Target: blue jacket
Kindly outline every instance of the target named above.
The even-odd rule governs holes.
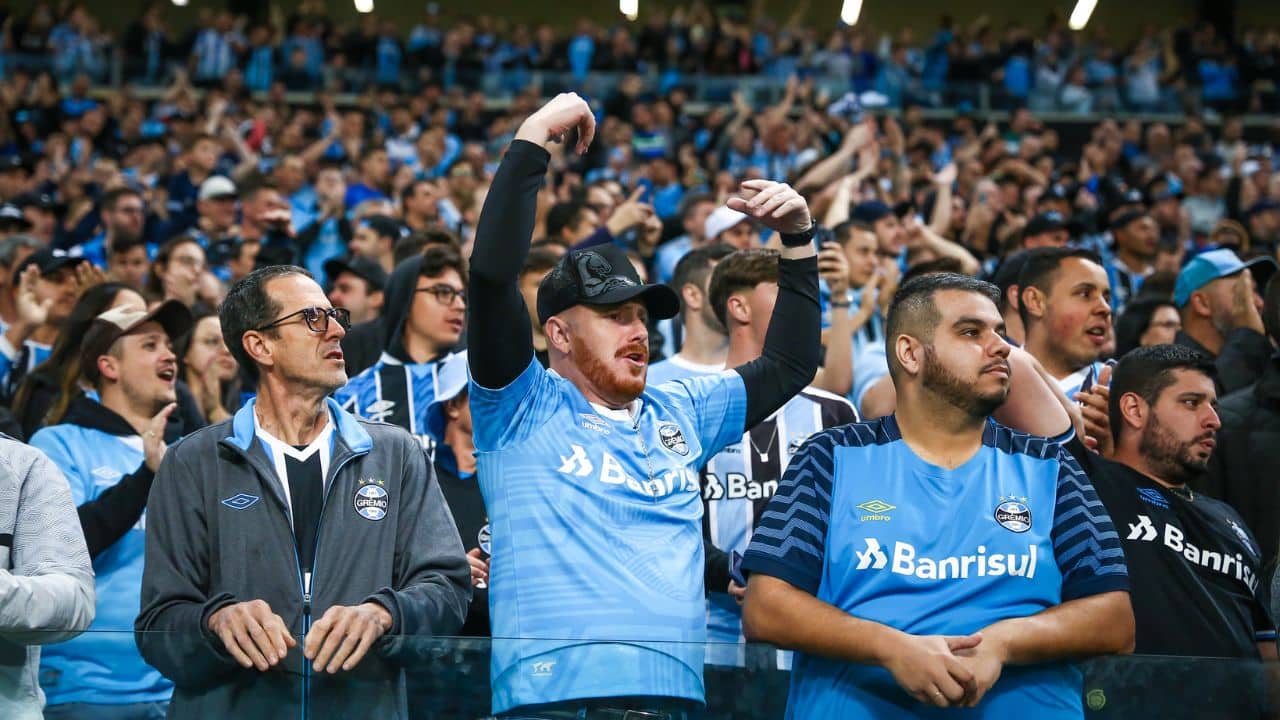
[[[144,661],[130,632],[139,606],[143,570],[145,513],[134,512],[120,538],[97,554],[93,562],[97,588],[96,617],[87,633],[67,642],[45,647],[41,660],[40,683],[50,705],[75,702],[112,704],[165,701],[170,697],[173,685]],[[87,398],[79,399],[64,423],[39,430],[29,443],[46,454],[66,475],[76,507],[99,499],[103,493],[140,472],[149,475],[143,464],[142,439],[115,413]]]

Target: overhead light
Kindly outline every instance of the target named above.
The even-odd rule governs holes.
[[[188,0],[172,0],[173,5],[180,7],[184,7],[188,5]]]
[[[629,20],[635,20],[638,15],[638,4],[639,0],[619,0],[619,11]]]
[[[1077,0],[1077,3],[1070,16],[1068,24],[1070,29],[1074,31],[1078,31],[1083,30],[1089,21],[1097,5],[1097,0]]]
[[[862,0],[844,0],[841,11],[841,19],[843,23],[849,26],[855,25],[859,18],[862,6]]]
[[[374,8],[374,4],[373,0],[354,0],[355,10],[360,13],[368,13],[372,12]]]

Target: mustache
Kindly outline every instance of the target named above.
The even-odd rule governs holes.
[[[1011,375],[1011,366],[1007,360],[1000,360],[984,366],[981,372],[984,374],[989,371],[997,369],[1002,369]]]
[[[629,354],[638,353],[647,361],[649,352],[647,346],[639,344],[631,344],[626,346],[625,346],[616,353],[615,357],[622,357]]]

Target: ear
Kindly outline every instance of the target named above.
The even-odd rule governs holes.
[[[1028,286],[1019,290],[1019,301],[1022,307],[1026,308],[1028,315],[1037,318],[1041,318],[1045,316],[1047,301],[1047,297],[1043,291],[1034,286]]]
[[[750,324],[751,320],[751,310],[749,304],[741,293],[734,293],[729,296],[726,301],[726,315],[727,319],[738,324]]]
[[[97,369],[103,379],[115,382],[120,380],[120,375],[119,360],[115,357],[108,354],[103,354],[97,360]]]
[[[1012,284],[1006,289],[1005,296],[1006,301],[1011,308],[1016,311],[1020,306],[1020,300],[1021,290],[1020,286],[1016,284]]]
[[[691,283],[685,283],[681,288],[680,292],[683,303],[690,311],[700,311],[703,303],[703,294],[700,288]]]
[[[571,330],[568,323],[561,316],[552,316],[544,325],[544,331],[549,346],[564,354],[568,354],[571,346]]]
[[[369,302],[370,306],[380,311],[383,307],[385,298],[383,291],[375,291],[369,294],[370,301]]]
[[[269,366],[273,364],[272,349],[263,333],[256,331],[248,331],[242,337],[242,347],[252,360],[261,365]]]
[[[1200,290],[1197,290],[1190,295],[1188,306],[1193,314],[1199,316],[1208,318],[1212,316],[1212,307],[1210,299],[1207,294]]]
[[[899,334],[894,341],[894,352],[898,363],[907,374],[915,376],[922,372],[924,363],[924,345],[914,337],[904,334]]]
[[[1138,394],[1130,392],[1121,396],[1118,401],[1118,405],[1124,424],[1131,429],[1139,431],[1144,430],[1150,419],[1150,406]]]
[[[457,396],[446,402],[444,408],[447,420],[456,420],[462,415],[462,405],[467,401],[465,396]]]

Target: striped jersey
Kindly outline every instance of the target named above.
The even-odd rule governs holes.
[[[838,427],[815,435],[798,451],[760,521],[743,562],[744,570],[774,576],[849,614],[917,635],[967,635],[1003,619],[1029,616],[1075,598],[1128,589],[1128,575],[1119,538],[1090,481],[1070,454],[1052,440],[1017,432],[988,420],[978,453],[955,469],[940,468],[919,458],[903,440],[894,415],[876,421]],[[1003,718],[1024,716],[1032,708],[1037,720],[1082,719],[1081,674],[1067,662],[1004,667],[1001,677],[975,709],[925,707],[901,689],[886,669],[795,653],[786,717],[794,720],[838,717]]]
[[[417,438],[429,454],[433,453],[435,445],[441,441],[442,427],[432,428],[427,421],[428,409],[437,396],[438,385],[437,370],[442,358],[425,363],[405,363],[384,352],[376,363],[349,380],[347,384],[333,394],[342,409],[360,418],[377,422],[386,422],[404,428]]]
[[[741,376],[732,370],[648,387],[625,411],[592,405],[572,383],[534,361],[507,387],[490,390],[472,381],[470,391],[479,481],[491,524],[490,608],[493,639],[491,661],[494,714],[517,707],[572,699],[642,695],[704,700],[702,676],[706,632],[701,500],[697,473],[709,457],[742,436],[746,414],[746,391]]]
[[[803,390],[772,415],[739,437],[713,457],[702,470],[701,481],[705,509],[704,530],[708,542],[728,554],[745,553],[756,524],[777,488],[787,465],[806,439],[817,432],[858,420],[853,407],[845,398],[811,387]],[[709,649],[708,661],[714,664],[741,665],[741,649],[734,644],[743,642],[740,605],[722,588],[712,588],[708,596],[708,641],[716,644]]]

